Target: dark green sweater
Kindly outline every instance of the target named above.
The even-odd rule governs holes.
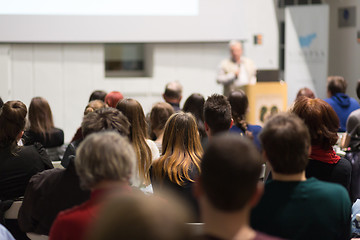
[[[351,238],[350,237],[351,202],[345,188],[338,184],[331,183],[320,181],[314,178],[310,178],[302,182],[286,182],[271,180],[266,183],[264,194],[259,203],[253,210],[251,216],[251,226],[257,230],[272,235],[288,239],[339,239],[343,240]]]

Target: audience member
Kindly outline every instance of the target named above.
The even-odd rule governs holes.
[[[54,168],[45,150],[41,144],[35,143],[34,145],[24,146],[18,146],[17,142],[21,139],[25,125],[27,110],[26,105],[19,101],[7,101],[1,110],[0,117],[0,196],[0,200],[13,199],[24,195],[26,186],[31,176],[46,169]]]
[[[165,201],[154,196],[138,195],[128,195],[120,197],[114,197],[107,202],[104,208],[100,210],[100,215],[97,219],[92,231],[89,234],[88,240],[118,240],[122,239],[141,240],[187,240],[191,239],[190,233],[188,225],[184,224],[188,219],[182,206],[173,206],[172,202]]]
[[[91,198],[81,205],[59,213],[50,231],[49,240],[82,240],[86,239],[86,235],[98,213],[98,210],[107,194],[109,194],[116,189],[124,194],[131,192],[131,189],[129,185],[131,176],[134,172],[136,161],[136,156],[131,145],[126,137],[123,137],[116,132],[102,132],[92,134],[85,139],[80,145],[77,151],[75,162],[75,166],[81,182],[82,186],[87,189],[91,189]]]
[[[4,103],[1,97],[0,98],[0,110],[4,104]]]
[[[107,94],[108,93],[102,90],[96,90],[90,95],[89,102],[90,102],[94,100],[100,100],[104,102],[105,102],[105,98]]]
[[[29,117],[28,115],[30,125],[29,129],[25,131],[23,137],[24,145],[31,145],[37,142],[41,143],[47,150],[58,147],[62,146],[64,143],[64,133],[61,129],[54,127],[53,117],[51,109],[49,104],[47,100],[41,97],[34,97],[31,101],[29,109]],[[59,151],[47,151],[51,161],[56,161],[60,160]],[[62,151],[61,157],[63,153]]]
[[[10,203],[7,207],[11,207],[11,202],[16,199],[23,196],[29,180],[33,175],[46,169],[54,168],[43,146],[39,143],[27,146],[19,146],[18,144],[24,132],[27,110],[26,105],[19,101],[7,101],[0,110],[0,195],[0,200],[2,211],[6,210],[8,208],[3,208],[6,202]],[[17,221],[12,219],[4,221],[5,227],[11,232],[15,239],[22,240],[27,238],[25,234],[20,231]]]
[[[254,208],[251,214],[251,226],[255,229],[273,235],[289,239],[349,239],[350,235],[350,226],[351,204],[348,194],[342,185],[320,181],[315,178],[306,178],[305,173],[311,146],[311,140],[309,132],[305,124],[295,115],[287,113],[282,113],[274,116],[266,123],[260,135],[260,139],[263,147],[263,155],[272,167],[273,180],[269,180],[266,184],[264,194],[257,206]]]
[[[80,204],[89,199],[90,195],[89,190],[82,190],[80,187],[80,180],[76,173],[74,160],[75,152],[68,157],[69,162],[66,169],[54,169],[45,171],[36,175],[31,178],[26,190],[23,202],[19,212],[18,221],[23,232],[32,232],[45,235],[48,235],[52,224],[59,212]],[[114,130],[124,136],[128,137],[130,132],[130,124],[125,116],[119,110],[112,108],[103,108],[95,111],[84,116],[82,126],[83,132],[85,137],[92,133],[107,130]],[[74,145],[74,152],[76,149],[77,145]]]
[[[360,109],[357,109],[352,112],[349,116],[346,123],[346,133],[343,137],[341,145],[341,147],[345,148],[350,147],[351,151],[356,151],[360,150]],[[360,80],[358,80],[356,89],[357,95],[357,96],[360,100]]]
[[[303,96],[306,97],[313,99],[315,98],[315,96],[314,92],[310,89],[306,87],[302,88],[298,91],[298,92],[296,96],[296,100],[301,97]]]
[[[214,135],[224,131],[228,131],[232,124],[231,108],[230,104],[225,96],[217,94],[212,94],[205,102],[204,109],[205,130],[209,138]]]
[[[150,114],[150,125],[152,133],[154,133],[156,137],[155,143],[158,148],[160,153],[162,152],[162,143],[164,131],[164,129],[166,122],[172,114],[176,113],[175,112],[172,106],[169,104],[165,102],[157,102],[152,108]]]
[[[181,84],[177,81],[173,81],[173,82],[168,83],[165,88],[163,95],[164,100],[168,103],[173,107],[175,112],[181,111],[180,110],[180,102],[182,98],[182,92],[183,88]]]
[[[261,170],[261,158],[259,153],[250,141],[237,135],[224,134],[213,138],[204,154],[201,163],[201,175],[196,183],[195,193],[199,202],[202,219],[205,224],[202,239],[264,239],[277,239],[253,230],[249,225],[250,213],[251,210],[256,204],[262,195],[263,185],[258,181]]]
[[[339,120],[335,112],[331,106],[321,99],[311,99],[306,97],[302,97],[295,102],[292,112],[299,116],[306,124],[309,130],[311,138],[311,150],[310,159],[306,169],[306,178],[315,177],[320,180],[342,184],[350,193],[351,170],[352,172],[351,164],[349,161],[337,155],[333,149],[333,147],[336,143],[338,138],[337,132],[339,125]]]
[[[113,92],[108,93],[105,98],[105,103],[110,107],[111,107],[115,108],[118,102],[122,100],[124,98],[122,94],[120,92],[116,91],[111,91]]]
[[[85,108],[84,112],[84,116],[88,114],[89,113],[93,112],[98,109],[107,107],[107,105],[104,101],[100,100],[93,100],[88,103],[88,104]],[[82,131],[81,127],[79,127],[76,132],[74,136],[71,141],[71,144],[76,141],[78,141],[79,144],[83,139]]]
[[[165,126],[162,148],[162,156],[152,164],[151,178],[154,190],[155,193],[164,189],[168,189],[178,194],[180,198],[185,200],[196,214],[198,210],[197,203],[192,193],[193,184],[196,178],[200,173],[200,162],[203,152],[198,131],[197,130],[196,121],[192,114],[183,112],[179,112],[172,115],[167,122]]]
[[[208,138],[205,130],[204,119],[204,105],[205,101],[204,97],[200,94],[198,93],[194,93],[189,96],[186,100],[183,107],[183,111],[192,113],[196,120],[198,128],[202,142],[203,142],[204,138]]]
[[[246,122],[246,115],[248,111],[248,105],[249,107],[248,99],[244,91],[240,90],[231,92],[228,98],[229,102],[231,106],[232,117],[235,124],[230,128],[230,132],[238,133],[239,134],[244,135],[252,139],[258,150],[261,150],[260,140],[259,142],[258,135],[262,128],[258,125],[251,125]]]
[[[131,125],[130,130],[130,138],[136,154],[137,158],[137,173],[133,179],[133,186],[136,186],[142,188],[146,191],[152,191],[152,189],[145,190],[148,188],[151,188],[150,183],[150,179],[149,172],[151,164],[153,160],[159,158],[159,151],[155,144],[152,140],[148,139],[147,132],[147,126],[143,109],[139,102],[133,99],[126,98],[119,102],[116,107],[119,110],[127,117]]]
[[[337,130],[340,132],[346,132],[346,123],[347,119],[351,112],[355,110],[360,108],[359,103],[354,99],[345,94],[347,86],[347,82],[343,77],[339,76],[329,76],[327,80],[328,81],[327,88],[327,92],[328,98],[324,100],[334,109],[340,121],[340,128]]]

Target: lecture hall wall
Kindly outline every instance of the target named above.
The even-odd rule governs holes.
[[[161,95],[167,82],[177,80],[181,82],[184,87],[184,91],[182,104],[191,93],[198,92],[206,97],[213,93],[222,93],[222,86],[218,85],[215,80],[217,67],[221,60],[229,56],[227,42],[194,42],[190,43],[170,42],[168,43],[150,43],[148,51],[152,52],[152,58],[148,59],[152,65],[152,77],[140,78],[105,78],[104,69],[104,45],[100,43],[85,43],[81,44],[65,43],[54,43],[50,44],[36,43],[0,43],[0,96],[5,100],[19,99],[29,106],[31,98],[35,96],[44,96],[49,102],[52,108],[56,127],[62,128],[65,132],[65,141],[69,142],[76,130],[80,126],[84,108],[92,91],[96,89],[100,89],[108,91],[115,90],[121,91],[125,97],[136,98],[143,106],[145,113],[149,112],[153,103],[162,100]],[[278,69],[278,26],[273,1],[263,0],[248,1],[248,13],[246,20],[245,55],[250,56],[260,69]],[[253,45],[253,34],[263,34],[263,45]]]

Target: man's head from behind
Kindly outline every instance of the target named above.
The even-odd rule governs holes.
[[[183,89],[181,84],[177,81],[172,81],[174,82],[168,82],[170,83],[166,84],[165,90],[163,94],[163,97],[166,102],[171,103],[180,103],[180,102],[182,98],[182,91]]]
[[[347,83],[345,79],[343,77],[339,76],[329,76],[327,79],[327,88],[328,94],[330,97],[333,96],[338,93],[345,93],[347,88]]]
[[[241,210],[248,204],[252,202],[251,207],[256,203],[251,201],[255,195],[261,196],[258,194],[254,194],[259,192],[257,187],[261,170],[261,158],[256,148],[249,140],[238,135],[222,134],[213,138],[208,147],[203,157],[201,164],[201,176],[198,184],[206,198],[213,208],[226,212],[232,212]]]
[[[231,126],[232,119],[231,112],[231,107],[229,102],[225,96],[217,94],[213,94],[205,101],[204,108],[204,112],[205,128],[208,134],[212,136],[223,131],[228,131]]]
[[[114,130],[124,136],[129,137],[130,133],[130,124],[126,116],[117,109],[113,108],[101,108],[84,116],[83,121],[81,126],[83,135],[85,137],[90,134],[96,132],[107,130]]]
[[[273,169],[274,172],[288,175],[300,173],[304,171],[308,163],[308,158],[311,141],[309,132],[305,124],[299,117],[294,114],[288,113],[280,113],[269,119],[260,133],[260,138],[264,152]]]

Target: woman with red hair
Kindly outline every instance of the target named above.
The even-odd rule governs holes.
[[[116,108],[117,103],[124,98],[122,94],[120,92],[116,91],[111,91],[113,92],[108,93],[105,98],[105,103],[110,107]]]
[[[338,183],[344,186],[349,192],[350,188],[350,183],[352,167],[349,161],[337,155],[333,149],[333,147],[336,143],[338,138],[337,132],[340,124],[339,119],[336,113],[330,105],[324,101],[318,98],[312,99],[305,97],[300,97],[295,103],[292,112],[299,116],[304,121],[308,128],[311,138],[311,149],[310,160],[306,170],[306,178],[315,177],[320,180]]]

